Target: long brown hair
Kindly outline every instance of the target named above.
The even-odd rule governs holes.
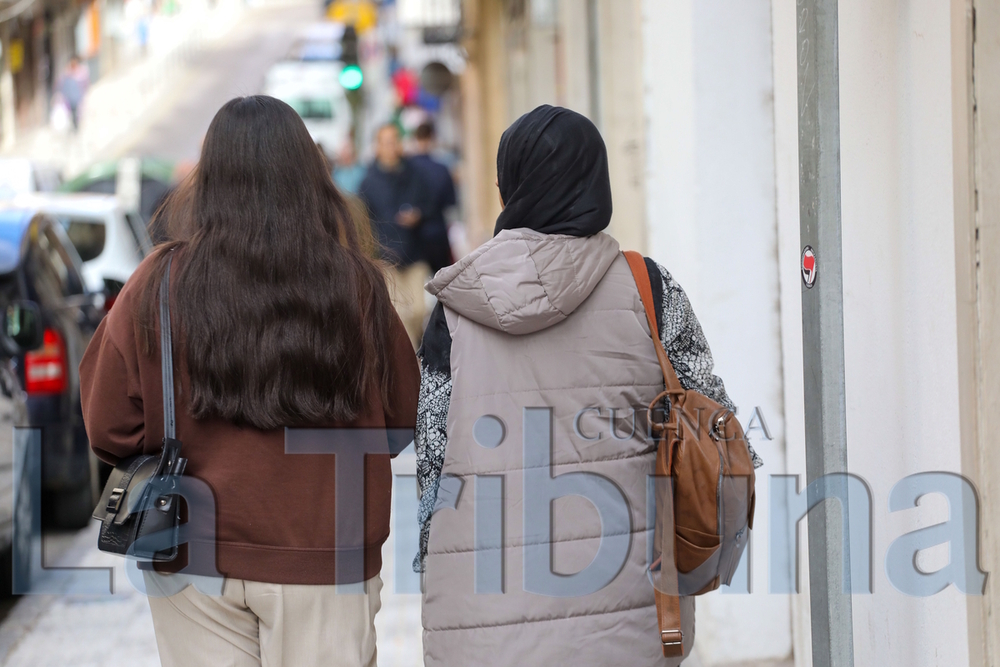
[[[157,214],[172,241],[161,246],[141,292],[138,316],[145,351],[151,355],[157,349],[158,287],[170,249],[180,250],[172,308],[183,336],[191,384],[190,411],[195,418],[220,418],[261,429],[351,421],[360,414],[376,388],[387,406],[395,318],[381,267],[365,252],[370,245],[335,185],[301,119],[289,105],[265,95],[232,99],[219,110],[207,131],[198,165]]]

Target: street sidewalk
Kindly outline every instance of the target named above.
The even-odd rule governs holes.
[[[151,23],[149,44],[145,56],[104,75],[90,87],[82,109],[81,127],[78,132],[56,130],[46,125],[19,133],[13,147],[0,153],[3,157],[25,157],[39,163],[59,168],[66,179],[73,178],[97,161],[115,158],[131,136],[145,126],[144,117],[156,115],[159,109],[170,104],[171,95],[182,78],[186,61],[199,51],[223,38],[248,8],[245,0],[217,0],[211,7],[207,0],[185,2],[183,11],[173,16],[159,16]]]
[[[125,573],[123,559],[96,550],[98,527],[96,521],[91,527],[74,534],[55,535],[49,538],[64,542],[65,551],[49,567],[113,568],[113,594],[93,595],[29,595],[21,598],[0,625],[0,667],[109,667],[115,663],[135,667],[158,667],[159,662],[148,603],[142,594],[131,585]],[[423,666],[421,614],[421,597],[408,581],[412,556],[416,550],[416,504],[415,487],[416,458],[410,449],[392,461],[394,485],[390,537],[383,547],[382,589],[382,607],[376,618],[378,664],[382,667],[419,667]],[[684,667],[703,667],[696,650]],[[742,665],[738,667],[793,667],[789,663],[778,665]],[[396,539],[403,540],[397,555]],[[402,584],[408,592],[397,590]]]
[[[159,667],[159,662],[148,603],[126,578],[123,559],[96,550],[98,525],[95,521],[91,527],[67,538],[72,541],[64,554],[48,566],[68,566],[90,568],[113,568],[113,594],[95,595],[31,595],[21,598],[0,625],[0,665],[5,667],[109,667],[116,665],[135,667]],[[376,618],[379,664],[385,667],[418,667],[423,664],[420,615],[420,594],[395,592],[395,535],[394,531],[383,548],[383,577],[382,607]],[[401,475],[412,476],[415,472],[415,455],[407,451],[392,462],[394,477],[398,485]],[[394,490],[394,515],[400,503],[411,504],[405,514],[416,514],[416,500]],[[411,553],[408,545],[402,567],[409,569]]]

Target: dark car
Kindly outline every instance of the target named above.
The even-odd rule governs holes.
[[[0,389],[13,404],[14,425],[41,430],[43,513],[57,527],[74,528],[86,526],[99,496],[101,477],[97,460],[91,453],[82,418],[78,364],[103,313],[103,296],[87,293],[81,273],[81,260],[61,225],[54,219],[32,208],[0,208],[0,305],[3,309],[4,332],[0,339],[0,376],[4,377]]]

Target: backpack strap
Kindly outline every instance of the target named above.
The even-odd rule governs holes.
[[[649,275],[643,257],[635,251],[624,251],[624,255],[631,269],[646,314],[658,361],[664,377],[666,392],[672,400],[675,396],[682,396],[686,393],[679,380],[660,340]],[[661,643],[664,657],[680,657],[684,655],[684,647],[679,596],[662,592],[654,583],[654,593]],[[661,517],[671,517],[671,530],[659,530],[661,537],[661,555],[660,559],[661,581],[665,583],[667,577],[671,576],[672,590],[679,591],[673,555],[673,499],[671,494],[665,494],[663,506],[656,507]],[[669,464],[664,459],[669,459],[666,435],[657,448],[658,470],[671,470]],[[672,432],[668,425],[667,433]]]
[[[657,356],[665,381],[665,385],[671,396],[687,393],[680,382],[661,342],[657,323],[657,319],[649,276],[643,257],[636,251],[624,251],[623,254],[628,262],[642,301],[652,337],[656,343],[655,348]]]

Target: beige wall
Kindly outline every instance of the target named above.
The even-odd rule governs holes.
[[[625,249],[647,251],[645,181],[646,153],[645,116],[644,111],[642,9],[640,0],[600,0],[598,14],[599,19],[600,107],[599,125],[608,147],[614,205],[614,211],[610,231]]]
[[[589,66],[590,51],[589,38],[588,0],[559,0],[558,9],[560,20],[559,47],[559,82],[557,90],[557,98],[560,105],[573,109],[592,118],[591,101],[591,74]]]
[[[955,223],[959,356],[962,462],[963,474],[974,482],[980,494],[980,564],[986,571],[995,566],[1000,556],[1000,531],[996,527],[998,501],[1000,497],[1000,452],[996,435],[1000,426],[1000,337],[996,336],[1000,322],[1000,131],[1000,7],[994,2],[977,1],[974,22],[972,0],[952,0],[953,88],[953,116],[955,168]],[[1000,626],[995,615],[998,590],[995,577],[989,577],[985,596],[967,598],[969,665],[995,665],[1000,659]]]
[[[503,0],[465,0],[463,8],[467,36],[464,44],[469,56],[467,67],[461,79],[465,156],[462,176],[466,200],[465,213],[470,244],[474,248],[491,237],[495,220],[500,211],[499,199],[494,184],[496,176],[496,152],[500,137],[508,122],[507,68],[503,30]]]
[[[519,116],[542,104],[566,106],[597,120],[608,147],[615,210],[610,231],[625,248],[646,249],[645,170],[642,71],[642,48],[639,0],[598,0],[599,34],[599,71],[590,70],[591,54],[588,36],[588,0],[535,0],[551,11],[534,11],[527,0],[465,0],[466,47],[471,59],[462,80],[467,157],[465,174],[469,202],[467,216],[472,247],[490,238],[499,206],[494,185],[496,149],[503,130]],[[602,96],[599,113],[595,114],[590,104],[595,73]]]
[[[956,323],[958,341],[959,409],[962,473],[980,487],[982,480],[979,470],[978,400],[979,396],[977,362],[979,354],[979,333],[977,297],[975,187],[975,136],[972,79],[973,53],[971,0],[951,0],[952,57],[952,101],[955,209]],[[970,665],[984,665],[983,625],[980,612],[981,598],[970,596],[966,601],[968,620],[968,652]]]
[[[1000,590],[995,569],[1000,561],[1000,468],[1000,365],[1000,227],[1000,6],[994,1],[976,0],[975,69],[974,93],[977,111],[973,126],[975,153],[975,191],[973,204],[978,242],[977,304],[978,320],[978,441],[972,466],[977,470],[982,514],[980,523],[983,540],[979,557],[985,570],[994,570],[987,582],[987,593],[982,599],[969,599],[981,623],[981,647],[971,647],[970,654],[978,652],[984,665],[1000,665],[1000,611],[997,600]]]

